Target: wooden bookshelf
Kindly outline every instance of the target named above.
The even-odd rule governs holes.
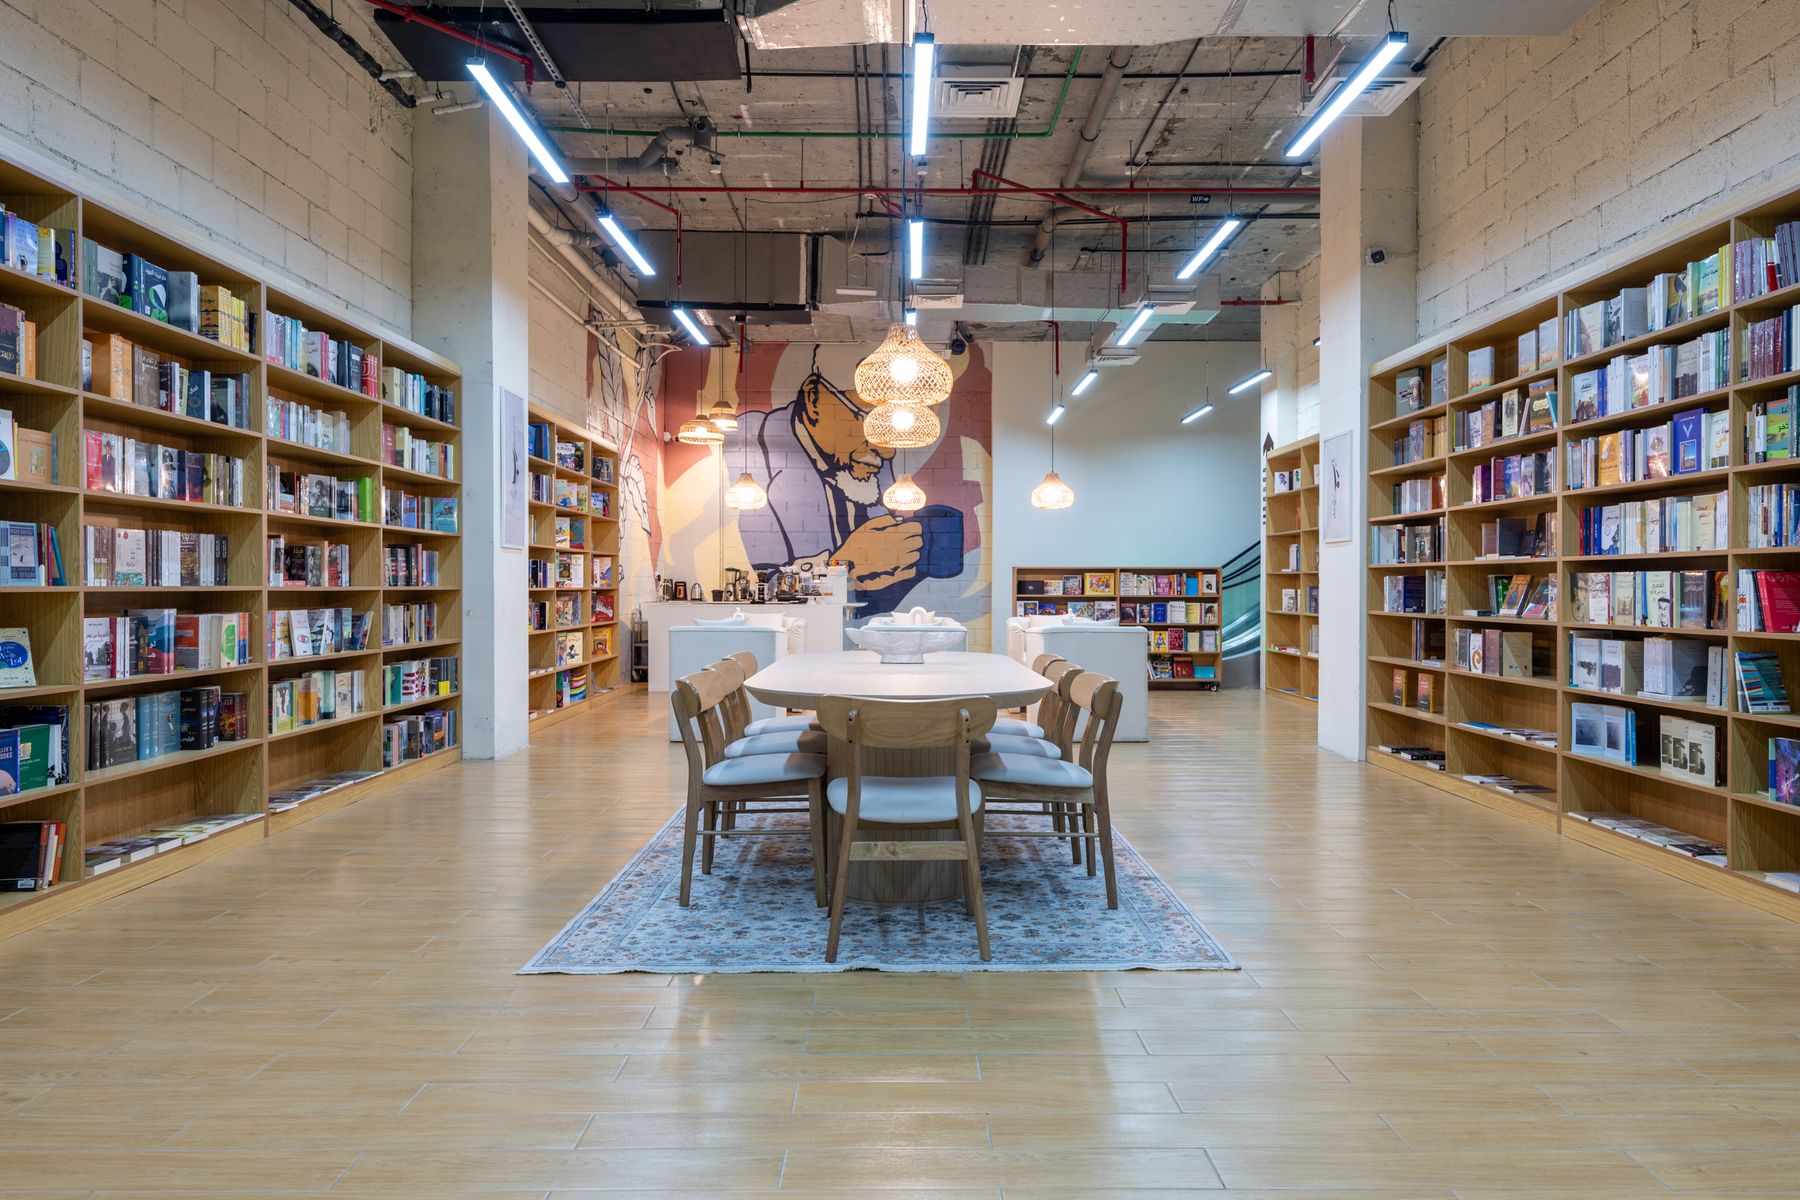
[[[1223,666],[1219,568],[1215,567],[1023,567],[1014,570],[1014,615],[1083,615],[1146,628],[1151,637],[1150,680],[1152,687],[1217,689]],[[1156,649],[1159,644],[1179,639],[1182,649]],[[1179,602],[1184,607],[1171,614],[1165,606]],[[1128,583],[1133,590],[1121,591]]]
[[[1800,695],[1800,643],[1795,634],[1738,630],[1738,571],[1794,566],[1795,550],[1750,547],[1746,516],[1751,486],[1800,483],[1800,459],[1749,463],[1745,432],[1754,404],[1787,397],[1800,371],[1747,378],[1750,325],[1793,307],[1799,288],[1734,300],[1729,269],[1720,306],[1653,331],[1565,353],[1569,314],[1751,238],[1772,237],[1778,224],[1800,219],[1799,193],[1722,215],[1690,234],[1648,247],[1555,294],[1377,365],[1371,374],[1368,501],[1371,539],[1379,526],[1441,524],[1441,558],[1437,562],[1371,565],[1368,603],[1369,761],[1775,913],[1800,921],[1800,896],[1763,880],[1764,872],[1800,872],[1800,807],[1772,802],[1766,790],[1769,739],[1800,735],[1800,716],[1738,712],[1733,654],[1758,650],[1778,654],[1792,697]],[[1725,649],[1723,707],[1573,686],[1571,636],[1684,637]],[[1570,489],[1569,452],[1588,438],[1656,427],[1694,409],[1726,415],[1729,465],[1710,469],[1703,458],[1694,472]],[[1719,492],[1729,499],[1729,536],[1723,549],[1661,554],[1583,554],[1581,516],[1589,507]],[[1582,572],[1723,570],[1722,618],[1710,628],[1650,628],[1597,620],[1595,611],[1577,611],[1576,576]],[[1724,380],[1696,379],[1679,399],[1576,420],[1576,378],[1615,359],[1722,333],[1729,361]],[[1538,382],[1555,388],[1555,428],[1465,449],[1455,445],[1459,417]],[[1725,779],[1717,786],[1658,767],[1661,722],[1672,717],[1711,726]],[[1573,708],[1577,704],[1611,704],[1635,714],[1637,755],[1634,763],[1574,751]],[[1456,631],[1493,628],[1530,637],[1530,673],[1513,677],[1457,667]],[[1554,454],[1547,493],[1475,502],[1476,468],[1496,458],[1539,451]],[[1555,579],[1558,603],[1545,619],[1487,618],[1490,575],[1521,573]],[[1543,556],[1527,560],[1483,558],[1483,524],[1504,516],[1535,524],[1540,514],[1555,515],[1555,539]],[[1726,862],[1717,866],[1584,819],[1617,812],[1724,846]],[[1384,577],[1441,571],[1445,598],[1441,611],[1399,615],[1384,611]],[[1443,505],[1412,518],[1395,513],[1394,486],[1436,475],[1444,479]],[[1445,385],[1419,412],[1403,412],[1396,399],[1403,374],[1436,364]],[[1517,339],[1548,321],[1556,323],[1558,353],[1522,363]],[[1442,773],[1378,750],[1381,744],[1428,746],[1445,755]],[[1462,778],[1470,774],[1506,774],[1549,790],[1511,795]],[[1467,722],[1552,732],[1555,744],[1541,745],[1467,726]],[[1471,357],[1494,346],[1493,381],[1471,378]],[[1411,437],[1419,421],[1445,421],[1441,444]],[[1421,635],[1444,646],[1441,658],[1421,659]],[[1404,672],[1407,704],[1393,704],[1395,672]],[[1432,712],[1420,708],[1416,686],[1428,679]]]
[[[528,583],[530,715],[534,730],[573,717],[619,686],[623,632],[619,614],[617,449],[549,410],[533,405],[530,410],[531,450],[530,557],[534,566]]]
[[[1268,693],[1316,707],[1318,687],[1319,488],[1315,477],[1320,459],[1317,436],[1272,449],[1266,457],[1264,511],[1263,682]]]
[[[263,352],[272,314],[298,319],[373,360],[378,393],[381,368],[398,368],[454,393],[460,382],[455,364],[386,337],[209,254],[200,243],[170,237],[84,194],[0,161],[0,203],[12,212],[69,233],[73,286],[0,266],[0,302],[22,309],[37,326],[35,377],[0,373],[0,403],[20,427],[54,435],[51,482],[0,482],[0,514],[54,527],[66,584],[0,589],[0,625],[29,631],[38,687],[0,690],[0,704],[58,705],[69,708],[69,784],[0,796],[0,821],[62,821],[61,882],[41,892],[11,893],[0,899],[0,938],[96,903],[460,757],[460,703],[455,695],[429,697],[398,712],[383,705],[384,664],[424,656],[459,658],[461,558],[456,532],[389,527],[382,518],[385,487],[443,500],[461,500],[459,427],[407,409],[402,395],[370,395],[272,362]],[[247,613],[248,662],[217,669],[85,680],[83,620],[146,608]],[[88,702],[125,699],[205,684],[246,695],[245,737],[88,771]],[[236,346],[80,292],[83,239],[229,289],[244,310],[241,340]],[[242,502],[194,502],[89,487],[84,434],[105,434],[242,459]],[[205,586],[87,585],[83,530],[90,525],[227,536],[224,580]],[[154,395],[83,378],[84,341],[115,335],[189,369],[242,377],[241,422],[231,424],[159,408]],[[271,732],[271,688],[315,669],[361,674],[365,709],[279,733]],[[270,614],[299,609],[346,608],[369,617],[366,648],[309,657],[270,657]],[[283,470],[367,480],[368,520],[339,520],[272,511],[269,483]],[[230,813],[245,820],[90,877],[83,861],[86,846]],[[303,543],[347,546],[347,576],[316,586],[281,586],[271,566],[269,537],[279,534]],[[446,713],[446,749],[385,765],[384,730],[402,717],[435,709]],[[342,415],[347,440],[325,448],[269,429],[271,399]],[[443,472],[433,475],[389,462],[383,452],[383,425],[408,428],[449,450]],[[434,602],[438,616],[429,644],[382,645],[385,605]],[[396,588],[386,581],[387,547],[427,543],[438,552],[439,576],[434,583]],[[271,796],[330,775],[369,773],[297,805],[272,804]]]

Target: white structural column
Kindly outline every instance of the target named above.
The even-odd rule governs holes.
[[[499,388],[528,396],[528,167],[525,150],[491,106],[435,118],[422,112],[414,119],[413,330],[416,341],[459,362],[463,373],[460,403],[463,432],[462,669],[465,755],[475,758],[498,758],[525,747],[528,740],[527,552],[500,549],[501,418]]]
[[[1320,545],[1319,745],[1342,756],[1360,760],[1366,750],[1366,653],[1368,469],[1368,370],[1374,362],[1411,344],[1416,338],[1415,276],[1417,257],[1416,99],[1384,118],[1341,120],[1323,139],[1321,158],[1320,365],[1320,436],[1322,457],[1333,436],[1350,431],[1354,448],[1349,485],[1349,541]],[[1368,262],[1370,248],[1381,248],[1386,260],[1375,266]]]

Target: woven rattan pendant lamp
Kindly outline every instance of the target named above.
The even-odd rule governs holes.
[[[903,324],[892,325],[885,341],[859,364],[854,373],[855,387],[862,402],[872,408],[889,405],[924,407],[940,404],[949,397],[954,381],[950,365],[922,341],[915,330]]]

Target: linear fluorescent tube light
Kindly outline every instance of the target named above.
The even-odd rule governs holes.
[[[1271,377],[1273,371],[1264,368],[1234,385],[1228,389],[1228,395],[1237,395]]]
[[[925,227],[923,219],[911,218],[908,231],[909,241],[909,259],[910,263],[909,278],[917,281],[923,277],[924,263],[924,239]]]
[[[935,55],[935,39],[929,32],[916,35],[913,44],[913,64],[909,146],[909,153],[916,158],[926,155],[929,127],[931,87]]]
[[[1207,402],[1180,419],[1180,425],[1188,425],[1211,412],[1214,406],[1211,402]]]
[[[610,212],[602,212],[598,214],[598,224],[613,244],[630,259],[642,276],[649,277],[656,275],[654,267],[638,248],[625,230]]]
[[[1144,329],[1156,310],[1156,305],[1152,303],[1146,303],[1139,308],[1135,316],[1118,337],[1116,344],[1120,346],[1128,346],[1138,333]]]
[[[1047,416],[1045,425],[1054,426],[1064,414],[1066,410],[1066,406],[1062,403],[1057,403],[1052,407]]]
[[[1176,275],[1177,280],[1185,280],[1189,278],[1217,254],[1244,223],[1242,219],[1234,217],[1226,218],[1207,241],[1183,267]]]
[[[917,327],[919,320],[919,314],[916,308],[909,307],[904,310],[904,324],[910,327]]]
[[[1351,78],[1338,86],[1324,106],[1319,109],[1284,150],[1285,158],[1297,158],[1303,156],[1322,134],[1408,45],[1408,35],[1398,31],[1389,33],[1378,48],[1359,68]]]
[[[558,183],[569,183],[569,177],[542,136],[519,108],[509,90],[494,77],[482,59],[470,59],[466,65],[469,72],[515,132],[526,145],[549,178]]]
[[[1085,374],[1073,387],[1070,392],[1070,396],[1079,396],[1093,384],[1100,377],[1097,369],[1089,369]]]
[[[710,346],[712,342],[683,307],[675,307],[670,310],[687,332],[695,341]]]

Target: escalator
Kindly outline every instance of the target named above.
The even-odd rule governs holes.
[[[1221,568],[1221,646],[1223,653],[1221,681],[1225,687],[1259,687],[1263,638],[1262,601],[1261,546],[1259,541],[1238,553]]]

